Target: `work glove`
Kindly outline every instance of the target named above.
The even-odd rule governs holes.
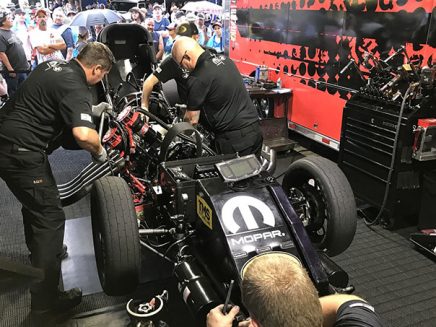
[[[92,108],[92,115],[94,118],[98,118],[101,117],[102,113],[105,112],[112,112],[112,107],[109,103],[105,102],[102,102],[97,105],[93,105]]]
[[[106,150],[103,146],[101,149],[103,149],[97,154],[92,154],[92,161],[96,164],[100,164],[105,162],[106,160],[107,162],[108,155]]]

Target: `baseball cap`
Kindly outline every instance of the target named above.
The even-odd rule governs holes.
[[[162,8],[160,4],[156,3],[153,5],[153,10],[158,8],[162,10]]]
[[[219,22],[216,22],[212,23],[212,25],[213,28],[216,26],[222,27],[222,24]]]
[[[185,14],[183,11],[177,11],[175,14],[175,18],[178,19],[186,15]]]
[[[1,11],[0,14],[0,24],[2,24],[7,18],[10,14],[10,11]]]
[[[79,29],[79,33],[77,34],[81,37],[83,37],[87,34],[89,34],[89,32],[87,28],[87,27],[84,26],[80,26]]]
[[[173,22],[174,23],[170,23],[166,28],[168,30],[174,30],[175,29],[177,25]]]
[[[194,24],[196,23],[188,22],[184,23],[183,23],[178,26],[177,27],[176,34],[182,36],[192,37],[194,35],[198,35],[199,33],[197,26]]]
[[[15,15],[18,15],[25,14],[25,13],[21,8],[17,8],[15,11]]]
[[[41,11],[45,16],[49,16],[49,11],[47,9],[43,8],[38,8],[40,9],[37,9],[35,13],[35,17],[38,16],[38,15]]]
[[[197,17],[194,13],[190,12],[186,15],[186,20],[189,22],[193,22],[195,21]]]

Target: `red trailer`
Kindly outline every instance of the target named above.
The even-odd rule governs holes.
[[[383,60],[403,46],[411,60],[419,60],[421,64],[431,66],[436,60],[436,0],[297,0],[287,1],[257,0],[231,0],[225,4],[230,7],[229,32],[229,54],[243,74],[252,74],[257,66],[264,65],[269,68],[269,78],[274,81],[281,79],[283,87],[292,89],[293,94],[288,113],[288,128],[338,150],[341,132],[343,107],[355,90],[363,84],[357,70],[367,73],[368,52]],[[341,74],[339,73],[351,60],[357,63]],[[394,59],[398,61],[406,60],[404,53]]]

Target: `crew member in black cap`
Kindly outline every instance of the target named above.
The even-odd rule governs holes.
[[[187,99],[187,95],[186,80],[188,76],[181,70],[178,64],[174,60],[172,56],[167,56],[153,73],[147,77],[143,84],[142,105],[144,108],[148,110],[150,96],[155,86],[160,82],[164,83],[170,80],[175,79],[181,104],[182,103],[186,103]],[[180,36],[192,37],[194,40],[198,40],[198,29],[194,23],[182,23],[176,27],[176,39]]]
[[[68,291],[60,291],[58,287],[60,276],[60,255],[63,249],[65,218],[56,184],[47,157],[48,148],[53,148],[59,135],[64,131],[70,132],[80,147],[90,152],[96,162],[104,162],[107,157],[106,151],[101,144],[92,119],[91,111],[92,97],[89,86],[100,82],[111,68],[114,58],[108,47],[96,41],[85,46],[76,58],[69,62],[61,61],[49,61],[41,63],[29,76],[16,93],[5,105],[0,112],[0,175],[17,199],[21,202],[26,243],[31,254],[31,260],[33,267],[44,269],[45,277],[42,282],[34,284],[31,288],[31,310],[35,317],[45,317],[47,313],[68,310],[80,303],[82,294],[80,289],[75,288]],[[45,326],[44,320],[40,322]]]
[[[253,154],[260,155],[263,139],[260,128],[258,115],[255,109],[238,70],[234,63],[226,56],[212,53],[208,50],[203,49],[198,43],[191,38],[185,37],[179,37],[173,45],[172,56],[181,68],[189,72],[189,78],[187,82],[187,108],[184,119],[194,125],[198,123],[201,115],[209,123],[204,127],[209,127],[215,135],[215,148],[218,153],[238,153],[242,155]]]

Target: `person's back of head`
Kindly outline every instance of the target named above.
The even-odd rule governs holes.
[[[96,65],[100,65],[105,71],[109,71],[115,61],[115,59],[111,51],[107,46],[102,43],[98,42],[90,42],[81,50],[76,59],[84,66],[89,68]]]
[[[285,326],[300,327],[321,327],[323,322],[321,306],[319,300],[317,291],[310,279],[307,273],[296,258],[288,254],[280,252],[273,252],[255,257],[247,264],[243,271],[241,291],[242,291],[242,302],[249,312],[254,323],[261,327],[281,327]]]
[[[180,24],[177,26],[176,33],[179,36],[194,37],[192,36],[199,35],[199,32],[197,27],[195,23],[192,23],[187,22]]]

